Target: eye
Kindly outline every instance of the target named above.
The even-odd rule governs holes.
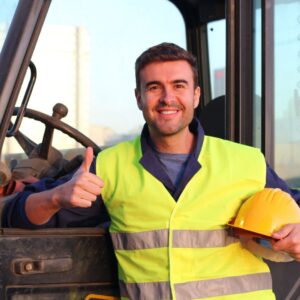
[[[176,89],[181,89],[185,88],[185,84],[183,83],[176,83],[175,86]]]
[[[162,88],[157,84],[152,84],[148,86],[147,86],[146,90],[148,91],[155,92],[160,90]]]

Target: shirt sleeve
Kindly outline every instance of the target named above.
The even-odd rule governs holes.
[[[29,195],[51,189],[66,182],[71,179],[74,172],[67,175],[56,180],[48,178],[47,179],[43,179],[33,184],[27,185],[24,190],[7,201],[2,214],[2,227],[11,227],[32,229],[60,227],[60,228],[69,227],[92,227],[97,226],[103,223],[109,222],[109,217],[101,197],[100,195],[90,208],[63,208],[52,217],[46,224],[40,225],[32,224],[28,219],[25,212],[25,203]],[[91,171],[95,169],[92,164]]]
[[[299,206],[300,204],[300,190],[294,189],[289,188],[286,182],[278,176],[274,170],[267,164],[266,184],[265,187],[270,188],[278,188],[290,194],[298,204]]]

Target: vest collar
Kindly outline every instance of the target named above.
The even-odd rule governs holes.
[[[204,132],[202,127],[197,119],[193,119],[189,126],[190,131],[196,136],[196,145],[189,159],[181,181],[178,186],[174,186],[168,176],[165,172],[157,156],[153,141],[151,139],[148,128],[147,124],[144,125],[141,135],[141,142],[142,156],[140,160],[141,165],[149,172],[155,177],[163,183],[175,200],[177,200],[186,185],[196,172],[201,169],[201,164],[197,161],[202,148],[204,137]]]

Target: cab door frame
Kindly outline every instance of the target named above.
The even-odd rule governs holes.
[[[0,141],[0,156],[5,137],[9,126],[11,117],[28,67],[40,32],[48,10],[51,0],[33,0],[29,1],[25,0],[20,0],[15,13],[4,44],[0,54],[0,63],[1,67],[0,78],[0,126],[1,130]]]
[[[226,1],[227,21],[227,58],[226,79],[227,77],[226,92],[227,99],[226,104],[227,138],[234,141],[253,146],[254,144],[254,100],[255,96],[254,91],[254,55],[253,51],[254,43],[253,38],[254,0],[250,1],[236,0],[230,0]],[[262,30],[261,34],[262,40],[262,47],[261,51],[262,63],[261,75],[262,81],[261,118],[261,149],[264,154],[269,165],[274,167],[274,60],[274,0],[261,0],[261,6]]]
[[[206,24],[213,20],[226,19],[226,110],[225,114],[226,138],[233,141],[257,147],[254,137],[254,102],[255,98],[254,87],[254,37],[255,24],[254,23],[255,7],[258,2],[261,6],[262,31],[260,33],[262,45],[261,49],[262,65],[260,72],[262,81],[261,100],[261,127],[260,146],[270,166],[274,167],[274,47],[274,0],[252,0],[248,1],[240,0],[219,0],[208,2],[171,0],[181,12],[185,20],[187,41],[187,47],[197,58],[200,66],[199,82],[202,91],[201,102],[202,107],[211,101],[208,52],[207,29]]]

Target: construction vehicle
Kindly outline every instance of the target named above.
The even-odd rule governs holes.
[[[54,176],[62,175],[76,168],[77,155],[69,156],[71,151],[58,149],[53,141],[58,132],[64,133],[72,142],[63,141],[71,148],[92,147],[95,154],[114,142],[112,138],[105,146],[95,139],[83,124],[81,118],[86,115],[85,106],[80,97],[87,98],[88,93],[84,93],[90,83],[85,83],[87,65],[94,67],[94,60],[89,63],[89,58],[96,57],[97,67],[89,76],[102,89],[96,98],[109,97],[103,90],[110,80],[116,85],[115,91],[110,88],[111,96],[129,101],[123,93],[123,80],[127,85],[126,77],[116,78],[123,68],[126,74],[133,74],[133,67],[112,64],[119,59],[126,61],[125,50],[132,51],[133,46],[138,54],[156,42],[157,37],[162,31],[166,41],[177,42],[181,31],[181,45],[193,53],[199,61],[199,83],[202,92],[201,103],[195,113],[202,123],[206,133],[261,148],[267,161],[292,188],[300,187],[299,167],[300,133],[300,0],[150,0],[151,7],[141,8],[148,1],[118,0],[108,10],[108,1],[52,0],[5,0],[0,2],[0,120],[1,188],[5,187],[18,167],[22,166],[21,171],[29,167],[29,175],[38,178],[51,176],[54,167],[56,171]],[[0,299],[8,300],[118,299],[119,294],[116,263],[107,229],[107,223],[91,228],[57,228],[34,230],[11,228],[1,228],[0,243]],[[300,298],[300,266],[298,262],[275,263],[267,261],[271,269],[274,291],[278,299],[296,300]],[[98,99],[107,105],[94,106],[100,120],[102,109],[109,123],[114,118],[123,126],[135,119],[126,110],[126,103],[117,105],[106,99]],[[93,29],[97,37],[98,49],[107,48],[105,54],[90,52],[85,48]],[[112,72],[100,80],[98,74],[105,62],[109,62]],[[75,15],[68,25],[47,29],[47,19],[58,24],[68,19]],[[45,129],[40,137],[31,136],[37,123],[45,124]],[[14,194],[1,197],[1,213]],[[20,145],[18,153],[13,151],[9,140],[16,140]],[[65,94],[67,90],[76,92],[72,103]],[[71,31],[74,39],[69,40],[62,33]],[[74,46],[73,52],[68,53],[64,45]],[[61,51],[65,56],[58,58],[56,45]],[[72,28],[74,19],[83,26]],[[69,65],[73,65],[67,75],[62,75]],[[34,101],[42,109],[47,108],[47,112],[35,108]],[[124,36],[132,36],[132,40],[124,41]],[[116,140],[130,136],[123,133]],[[65,12],[57,5],[65,5]],[[85,16],[91,23],[81,20]],[[107,34],[101,37],[100,29]],[[61,12],[52,16],[51,11]],[[22,129],[28,123],[28,131]],[[31,172],[36,166],[37,174]]]

